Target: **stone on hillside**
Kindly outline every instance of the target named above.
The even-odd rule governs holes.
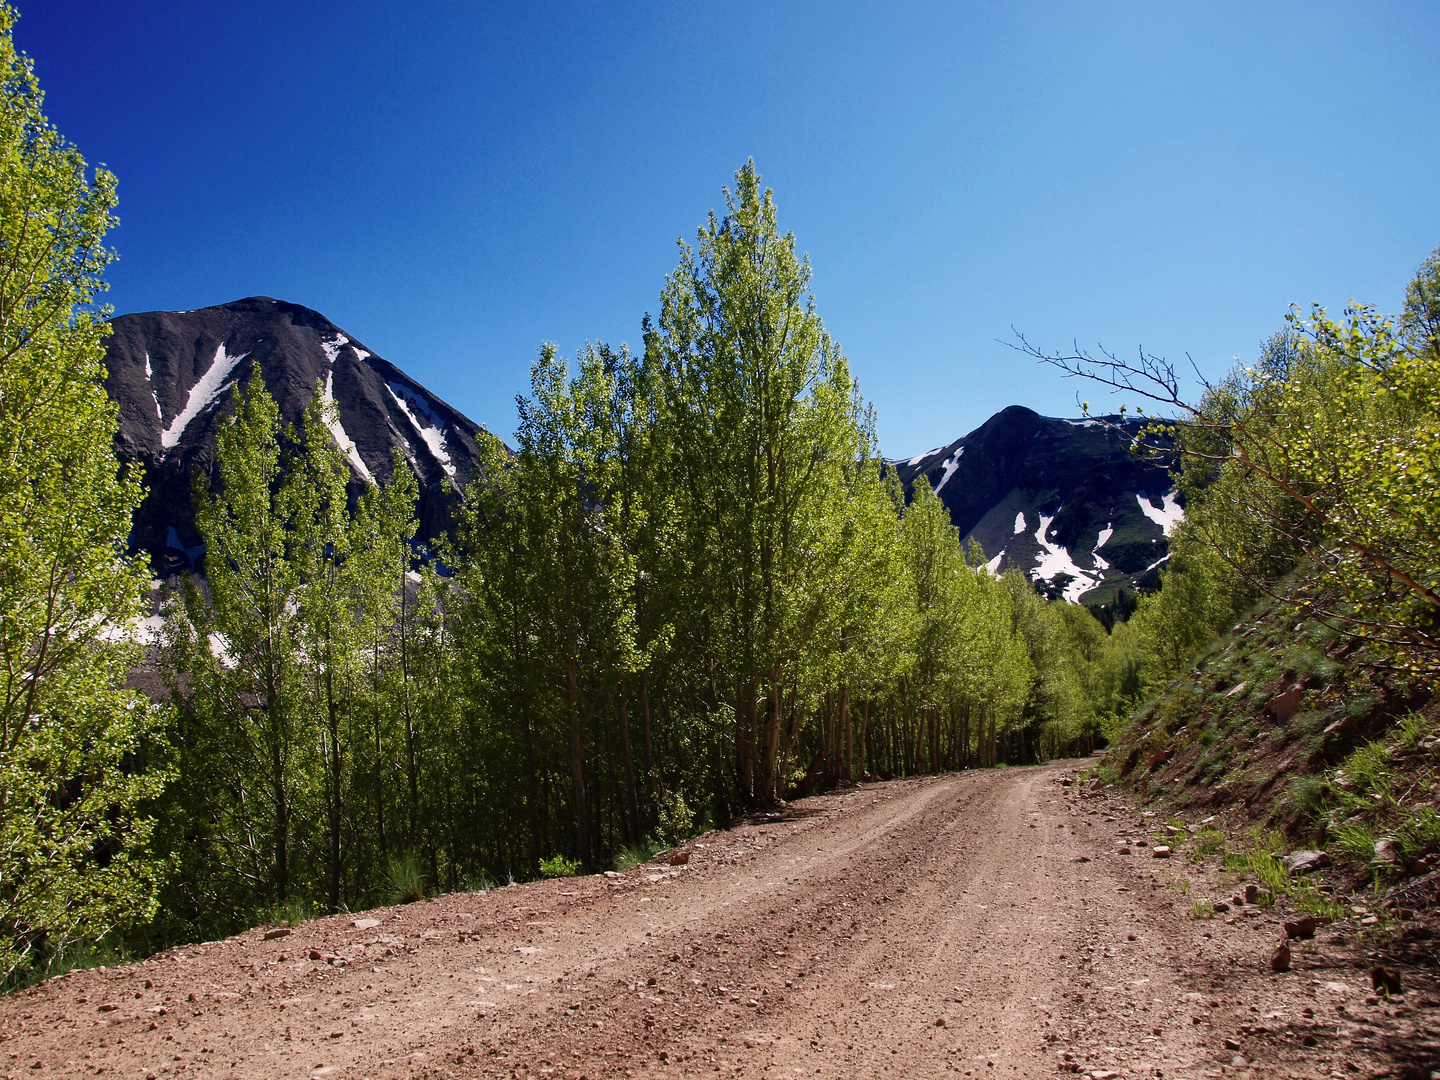
[[[1277,973],[1290,971],[1291,962],[1291,952],[1288,941],[1282,941],[1275,948],[1270,959],[1270,970]]]
[[[1260,895],[1260,889],[1258,885],[1252,883],[1245,886],[1244,891],[1244,902],[1247,904],[1254,904],[1258,902]]]
[[[273,940],[285,937],[291,935],[291,928],[287,927],[275,927],[264,932],[264,940]]]
[[[1326,852],[1313,850],[1298,850],[1278,858],[1290,874],[1302,874],[1312,872],[1330,864],[1330,858]]]
[[[1315,916],[1311,915],[1285,922],[1284,927],[1288,939],[1308,939],[1313,938],[1318,927],[1322,924],[1322,920]]]
[[[682,851],[672,853],[669,859],[669,864],[674,866],[687,865],[690,858],[690,853]]]
[[[1277,721],[1283,723],[1289,720],[1298,711],[1301,701],[1302,691],[1299,686],[1293,686],[1266,703],[1263,711],[1271,716]]]
[[[1398,844],[1392,839],[1383,839],[1375,842],[1372,863],[1379,865],[1392,865],[1398,862],[1401,853]]]
[[[1171,847],[1164,845],[1158,845],[1152,848],[1152,857],[1159,859],[1169,858],[1172,854]]]

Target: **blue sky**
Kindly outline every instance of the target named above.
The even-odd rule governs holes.
[[[665,275],[736,169],[751,155],[775,194],[782,222],[812,259],[818,308],[879,412],[882,449],[902,457],[948,442],[1012,402],[1049,414],[1074,415],[1077,387],[999,344],[1016,326],[1041,345],[1093,344],[1192,357],[1208,375],[1253,354],[1292,302],[1366,300],[1393,311],[1413,270],[1440,239],[1440,6],[1432,4],[847,4],[843,3],[603,4],[19,1],[18,44],[35,59],[51,118],[88,156],[119,174],[121,203],[110,299],[117,311],[193,308],[262,293],[314,307],[478,421],[508,435],[537,345],[549,339],[570,355],[586,340],[638,343],[641,315],[656,310]]]

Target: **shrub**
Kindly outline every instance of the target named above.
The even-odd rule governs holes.
[[[564,878],[575,877],[580,873],[581,865],[578,860],[568,859],[558,854],[550,858],[540,860],[539,866],[542,877],[547,878]]]
[[[679,792],[670,791],[662,794],[659,801],[657,835],[664,844],[672,846],[689,836],[694,822],[694,815]]]

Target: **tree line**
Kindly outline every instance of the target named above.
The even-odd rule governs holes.
[[[978,547],[969,552],[923,477],[908,497],[876,451],[873,414],[815,310],[808,265],[778,226],[772,197],[748,163],[665,284],[658,319],[643,324],[643,351],[591,345],[570,361],[542,347],[520,406],[515,449],[485,433],[454,533],[418,550],[411,465],[397,456],[390,485],[346,495],[350,473],[318,392],[299,427],[287,431],[258,377],[248,379],[218,440],[218,484],[194,489],[206,574],[172,594],[161,653],[172,684],[169,739],[177,778],[166,788],[158,846],[175,857],[156,926],[163,937],[217,933],[279,909],[356,909],[410,894],[599,869],[646,856],[708,824],[865,776],[900,776],[1039,759],[1093,744],[1099,725],[1080,678],[1082,646],[1104,630],[1085,610],[1042,601],[1018,572],[994,579]]]
[[[876,452],[873,415],[815,309],[808,263],[777,225],[773,201],[750,164],[668,278],[639,354],[595,344],[569,362],[542,348],[520,408],[517,448],[487,435],[455,527],[427,550],[416,543],[416,478],[402,456],[384,487],[357,481],[331,436],[323,393],[288,427],[255,372],[236,389],[217,437],[218,484],[195,483],[196,520],[206,545],[204,574],[166,588],[163,629],[153,647],[170,692],[154,702],[127,682],[147,652],[142,626],[150,575],[127,543],[143,480],[116,460],[117,409],[104,390],[106,231],[114,225],[115,177],[94,168],[49,123],[31,63],[13,45],[14,9],[0,2],[0,653],[0,981],[11,987],[67,966],[233,931],[256,922],[633,862],[714,822],[849,780],[1025,761],[1089,745],[1099,730],[1076,659],[1103,631],[1087,614],[1042,602],[1018,574],[994,580],[922,479],[909,500]]]

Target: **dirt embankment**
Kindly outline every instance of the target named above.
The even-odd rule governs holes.
[[[1245,907],[1223,919],[1196,921],[1176,882],[1194,871],[1141,845],[1148,821],[1113,797],[1080,798],[1062,784],[1074,762],[1040,768],[995,770],[872,785],[791,805],[785,812],[690,841],[686,866],[650,865],[623,874],[537,883],[313,922],[271,941],[260,931],[165,953],[139,964],[66,976],[0,1001],[0,1070],[13,1076],[236,1077],[683,1077],[1053,1076],[1388,1075],[1400,1059],[1422,1069],[1437,1022],[1428,977],[1408,971],[1406,1004],[1368,998],[1368,962],[1342,928],[1296,948],[1295,971],[1272,976],[1267,965],[1281,913]]]

